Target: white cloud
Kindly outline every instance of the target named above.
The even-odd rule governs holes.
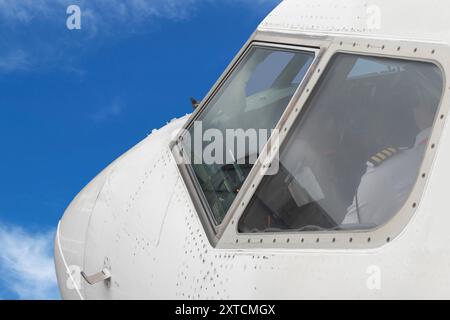
[[[6,291],[15,294],[21,299],[59,299],[59,294],[56,279],[53,257],[53,247],[54,231],[39,233],[28,232],[19,227],[13,226],[8,226],[0,223],[0,286],[6,287]]]
[[[66,13],[64,9],[73,4],[79,5],[83,9],[92,12],[99,16],[104,16],[113,19],[123,20],[123,19],[131,16],[138,17],[167,15],[170,17],[178,17],[183,15],[194,4],[201,2],[206,2],[211,0],[128,0],[126,1],[118,0],[20,0],[0,0],[0,13],[2,17],[10,22],[15,20],[23,23],[31,22],[32,20],[47,19],[60,13],[64,16]]]
[[[89,118],[96,122],[102,122],[119,116],[122,114],[123,108],[117,101],[114,101],[109,107],[101,108],[89,115]]]
[[[131,34],[151,31],[157,22],[161,20],[182,21],[193,19],[196,12],[206,5],[227,4],[234,4],[240,10],[262,11],[276,5],[282,0],[0,0],[0,19],[1,23],[0,36],[3,40],[0,46],[0,74],[18,71],[30,71],[59,61],[60,57],[67,53],[75,52],[79,54],[84,48],[91,48],[101,43],[104,38],[126,36]],[[67,7],[72,4],[79,5],[81,9],[81,31],[70,31],[66,29]]]
[[[0,0],[0,13],[3,22],[7,22],[10,23],[14,21],[17,21],[22,23],[31,21],[34,17],[42,17],[48,13],[48,6],[51,2],[46,0],[42,1],[26,0]],[[55,3],[57,1],[52,1]]]
[[[82,10],[83,15],[87,18],[90,23],[98,25],[116,23],[126,23],[129,25],[139,23],[157,17],[176,20],[189,18],[190,14],[196,10],[200,4],[228,3],[237,3],[251,7],[259,7],[265,4],[274,5],[282,0],[125,0],[26,0],[0,0],[0,15],[3,21],[11,23],[29,23],[35,20],[49,20],[60,21],[66,14],[65,9],[70,5],[74,4],[79,5]]]
[[[7,52],[0,56],[0,72],[7,73],[14,71],[27,71],[30,66],[30,61],[29,57],[26,52],[20,49]]]

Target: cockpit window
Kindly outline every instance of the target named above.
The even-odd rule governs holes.
[[[294,231],[368,230],[385,224],[401,209],[415,184],[426,149],[443,89],[443,77],[439,68],[429,63],[386,58],[378,58],[340,53],[334,56],[311,98],[304,108],[281,148],[278,174],[264,177],[241,219],[238,226],[240,233]]]
[[[189,138],[183,140],[186,154],[190,155],[190,167],[194,177],[197,181],[206,202],[212,212],[213,224],[220,225],[225,215],[239,191],[264,145],[270,137],[271,131],[277,124],[310,66],[314,58],[314,52],[300,51],[254,46],[249,51],[220,89],[208,104],[205,110],[188,130]]]

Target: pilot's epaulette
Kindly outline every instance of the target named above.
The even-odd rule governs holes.
[[[387,160],[391,158],[400,151],[394,147],[390,147],[385,149],[373,156],[368,160],[368,162],[371,166],[375,167],[379,166]]]

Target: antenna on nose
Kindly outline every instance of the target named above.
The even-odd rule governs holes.
[[[197,109],[200,104],[200,102],[196,99],[192,97],[190,99],[192,106],[194,110]]]

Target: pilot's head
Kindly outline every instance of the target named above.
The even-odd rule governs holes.
[[[419,130],[422,131],[428,128],[432,127],[437,110],[439,102],[439,97],[431,92],[423,88],[423,86],[412,86],[406,91],[408,95],[406,99],[412,108],[414,120]]]
[[[434,119],[437,107],[435,102],[432,102],[430,99],[420,99],[418,103],[414,106],[413,110],[415,122],[416,122],[417,126],[421,131],[431,127],[433,124]],[[425,101],[429,100],[431,101]]]
[[[432,126],[433,124],[438,105],[438,100],[435,95],[428,90],[423,88],[423,85],[418,85],[412,82],[408,82],[401,86],[397,87],[397,88],[389,102],[391,106],[397,109],[395,120],[392,124],[393,132],[397,132],[400,128],[404,129],[410,126],[406,124],[409,122],[416,127],[414,130],[417,134],[417,130],[422,131]]]
[[[368,129],[368,147],[375,146],[383,148],[386,146],[403,147],[412,147],[418,133],[432,126],[438,105],[438,91],[434,92],[434,88],[424,89],[423,84],[420,86],[413,81],[396,86],[395,90],[384,96],[380,93],[377,95],[374,112],[370,113],[370,121],[368,121],[371,125]],[[386,94],[385,90],[381,92]]]

